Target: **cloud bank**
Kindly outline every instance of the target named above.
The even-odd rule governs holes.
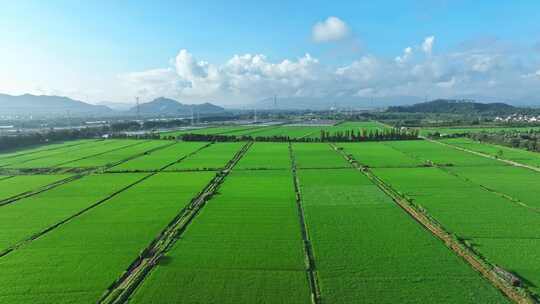
[[[284,97],[315,97],[360,96],[367,97],[412,96],[448,97],[461,96],[494,96],[506,101],[540,95],[540,60],[526,51],[497,47],[497,42],[485,43],[442,53],[435,52],[435,36],[430,36],[415,44],[404,48],[403,52],[392,58],[386,58],[369,54],[362,55],[348,64],[340,66],[326,65],[309,54],[297,58],[272,61],[262,54],[249,54],[235,55],[223,63],[210,63],[200,59],[183,48],[168,67],[125,74],[120,77],[127,90],[147,99],[165,95],[185,100],[196,101],[212,100],[230,104],[252,102],[276,95]],[[335,28],[328,18],[317,30],[320,41],[329,41],[331,37],[338,37],[334,30],[326,31],[322,29]]]

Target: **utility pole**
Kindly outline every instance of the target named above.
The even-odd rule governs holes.
[[[140,120],[140,107],[139,98],[137,95],[136,100],[137,116],[137,120]]]

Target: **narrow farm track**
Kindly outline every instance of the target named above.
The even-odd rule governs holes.
[[[158,173],[159,172],[154,172],[141,178],[130,184],[118,190],[104,198],[87,207],[47,228],[35,234],[24,240],[19,242],[12,246],[0,252],[0,258],[5,256],[17,249],[33,241],[61,226],[86,213],[96,207],[105,203],[114,197],[127,190],[133,187],[147,179]]]
[[[317,277],[315,259],[307,225],[305,219],[304,209],[302,205],[302,198],[297,172],[296,162],[292,146],[290,141],[288,145],[291,162],[291,169],[293,177],[293,182],[296,195],[296,201],[298,212],[305,256],[306,260],[306,271],[310,287],[312,303],[317,304],[321,303],[321,294]]]
[[[86,174],[77,174],[79,175],[74,175],[58,181],[52,183],[44,186],[37,189],[18,194],[0,201],[0,207],[7,205],[28,197],[36,195],[49,190],[65,184],[73,181],[83,177]]]
[[[99,303],[125,303],[150,272],[152,271],[161,258],[176,242],[204,206],[209,199],[214,195],[230,172],[249,149],[253,142],[248,142],[241,148],[227,164],[225,168],[220,172],[210,182],[191,202],[188,206],[182,209],[177,215],[147,247],[142,252],[132,263],[127,269],[125,273],[115,282],[110,287],[99,301]]]
[[[440,224],[424,211],[419,209],[413,204],[398,194],[394,189],[379,178],[367,167],[362,165],[355,159],[334,145],[330,144],[335,151],[340,154],[355,168],[364,174],[396,203],[402,209],[410,215],[416,221],[438,238],[450,249],[462,258],[492,284],[510,299],[516,303],[522,304],[537,303],[528,290],[511,286],[508,282],[494,271],[494,266],[488,263],[457,238],[446,231]]]
[[[492,193],[505,199],[513,203],[537,213],[540,213],[540,209],[535,207],[530,206],[522,201],[507,194],[491,188],[481,184],[473,181],[466,177],[446,169],[444,166],[434,166],[450,175],[454,176],[466,182],[477,186],[488,192]]]
[[[514,161],[506,159],[495,157],[494,156],[479,152],[449,144],[434,140],[424,137],[420,137],[423,139],[427,141],[448,147],[465,152],[471,153],[473,154],[491,159],[500,161],[513,166],[525,168],[536,172],[540,172],[540,168],[524,164]]]
[[[108,201],[114,197],[128,189],[161,172],[170,166],[180,162],[188,156],[184,156],[178,160],[164,166],[158,170],[150,173],[130,184],[122,188],[106,197],[63,220],[41,231],[18,243],[0,252],[0,258],[38,238],[46,234],[76,218],[86,213],[96,207]],[[96,170],[70,177],[61,181],[57,184],[46,186],[44,188],[37,191],[28,193],[22,196],[14,198],[8,201],[4,201],[0,202],[0,206],[15,202],[23,198],[37,194],[48,190],[80,178],[95,171]],[[207,145],[189,154],[194,154],[203,148],[209,146]]]
[[[169,147],[177,143],[174,142],[172,143],[171,143],[156,147],[128,157],[124,159],[108,164],[102,168],[104,169],[102,170],[106,170],[114,167],[124,163],[131,160],[141,157],[145,155],[150,154],[155,152]]]

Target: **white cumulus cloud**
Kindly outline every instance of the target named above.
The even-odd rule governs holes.
[[[432,52],[433,45],[435,40],[435,37],[433,36],[428,36],[430,37],[426,37],[421,47],[423,51],[427,54],[431,54]]]
[[[540,86],[536,85],[540,77],[540,59],[520,51],[515,52],[487,46],[446,52],[438,54],[431,54],[434,38],[429,37],[413,46],[404,48],[403,53],[391,58],[387,58],[370,54],[365,54],[350,62],[339,66],[324,63],[309,54],[293,59],[271,60],[263,54],[237,54],[221,63],[212,63],[199,59],[185,49],[179,51],[169,67],[160,68],[121,75],[121,79],[127,91],[147,99],[166,96],[194,102],[201,101],[216,101],[228,103],[245,103],[263,99],[276,95],[286,97],[322,97],[327,98],[349,96],[396,96],[400,95],[413,96],[424,96],[426,92],[435,97],[451,97],[457,95],[482,95],[493,96],[503,99],[540,95]],[[428,56],[415,56],[416,50],[426,53]]]
[[[346,38],[350,32],[349,28],[345,22],[340,19],[336,17],[331,16],[324,21],[318,22],[313,26],[312,33],[312,37],[315,42],[322,42],[337,41]]]

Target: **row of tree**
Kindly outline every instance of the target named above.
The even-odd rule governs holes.
[[[397,140],[407,140],[418,139],[418,130],[414,129],[399,129],[393,128],[391,129],[380,129],[368,130],[364,129],[356,130],[349,130],[334,132],[330,132],[322,130],[319,137],[292,137],[279,135],[271,136],[256,136],[244,135],[240,136],[230,135],[204,134],[195,134],[189,133],[180,135],[176,138],[185,141],[213,141],[220,142],[243,141],[276,142],[351,142],[374,141]],[[174,139],[170,137],[168,139]]]
[[[401,140],[409,140],[418,138],[419,132],[417,129],[397,128],[387,128],[385,129],[365,129],[355,130],[353,129],[349,130],[332,132],[321,130],[320,141],[325,142],[346,142],[369,141]]]
[[[540,152],[540,130],[530,129],[532,130],[519,132],[513,131],[501,131],[494,133],[471,133],[465,135],[474,140],[516,148],[518,148],[536,152]]]

